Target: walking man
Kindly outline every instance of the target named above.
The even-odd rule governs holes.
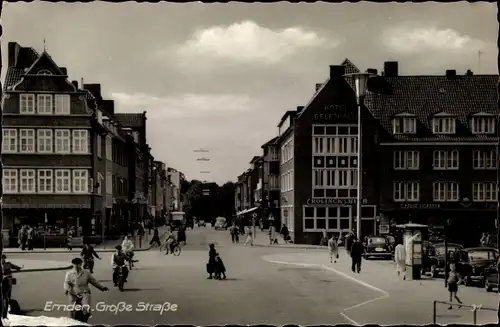
[[[395,248],[395,252],[394,257],[396,263],[398,279],[400,278],[401,273],[403,273],[403,280],[405,280],[406,276],[406,268],[405,264],[406,258],[406,253],[405,248],[401,241],[401,240],[398,239],[398,244]]]
[[[362,243],[358,240],[354,240],[353,244],[352,244],[350,253],[352,261],[351,269],[353,273],[354,272],[360,273],[362,257],[364,253],[364,247]]]
[[[334,235],[333,233],[332,235],[328,242],[328,246],[330,259],[330,263],[332,263],[332,260],[335,264],[336,263],[338,258],[339,258],[338,249],[338,245]]]
[[[321,246],[327,245],[328,241],[327,229],[323,229],[322,233],[322,237],[320,243]]]
[[[155,244],[159,247],[161,248],[161,242],[159,236],[159,232],[158,227],[155,226],[154,230],[153,237],[150,242],[150,244],[152,247],[154,243]]]

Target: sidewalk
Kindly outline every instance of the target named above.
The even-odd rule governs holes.
[[[267,255],[262,258],[267,261],[284,264],[291,263],[302,265],[313,265],[330,271],[339,275],[348,282],[355,282],[374,291],[374,298],[369,302],[345,309],[343,313],[351,323],[389,325],[405,323],[418,325],[429,324],[433,323],[433,300],[449,302],[447,289],[445,288],[443,279],[425,278],[421,280],[409,281],[398,280],[394,261],[363,260],[361,274],[353,273],[350,269],[350,259],[343,250],[340,254],[340,260],[336,263],[330,264],[327,249],[323,253],[316,251],[304,251],[300,253]],[[470,305],[474,304],[481,305],[485,308],[496,308],[498,299],[495,293],[488,293],[482,288],[460,286],[458,295],[464,303]],[[436,311],[437,315],[436,323],[441,324],[464,323],[473,323],[473,314],[470,308],[447,310],[447,305],[439,304]],[[477,324],[497,323],[497,311],[480,310],[477,315]]]
[[[25,266],[19,272],[13,271],[14,274],[19,273],[36,272],[43,271],[47,271],[66,270],[71,268],[71,266],[68,262],[62,261],[43,260],[19,259],[16,258],[11,262],[18,266]]]
[[[64,253],[79,252],[82,247],[74,247],[72,251],[71,251],[66,248],[59,247],[61,248],[49,248],[45,249],[41,248],[36,248],[31,251],[26,250],[24,251],[19,248],[4,248],[3,253],[21,253],[25,254],[48,253]],[[106,240],[102,243],[95,246],[95,250],[98,252],[115,252],[115,245],[122,245],[123,237],[116,240]],[[151,239],[152,235],[146,235],[139,241],[139,236],[136,236],[135,245],[135,251],[146,251],[152,248],[148,243]],[[162,240],[165,235],[167,231],[167,226],[163,226],[159,228],[160,239]]]

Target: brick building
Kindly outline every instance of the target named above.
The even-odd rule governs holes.
[[[273,138],[261,146],[263,153],[261,166],[259,172],[259,180],[261,184],[262,192],[262,209],[263,227],[267,229],[270,225],[274,225],[277,229],[281,226],[280,211],[280,160],[279,149],[276,143],[278,137]]]
[[[91,218],[97,209],[92,200],[93,161],[92,144],[93,135],[92,126],[94,117],[87,106],[85,92],[78,89],[78,83],[68,81],[66,68],[58,66],[46,51],[39,55],[33,48],[23,47],[12,41],[8,45],[8,66],[4,86],[3,109],[3,190],[4,226],[15,235],[21,224],[26,223],[42,227],[47,225],[53,233],[64,233],[69,226],[81,226],[83,233],[91,233]]]
[[[497,91],[498,75],[474,75],[469,71],[463,75],[457,75],[456,71],[450,70],[440,76],[399,76],[397,62],[385,63],[382,81],[389,94],[369,94],[366,103],[373,115],[380,121],[379,176],[385,176],[380,183],[380,199],[381,223],[385,225],[409,221],[433,225],[452,224],[454,233],[451,237],[458,242],[477,242],[482,231],[494,230],[497,198],[496,173],[497,169],[496,148],[498,140],[497,122],[498,110],[498,98]]]

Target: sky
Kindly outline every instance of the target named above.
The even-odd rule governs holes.
[[[221,183],[234,180],[247,169],[253,156],[261,154],[261,145],[277,135],[277,125],[284,112],[306,104],[314,92],[316,83],[321,83],[328,77],[329,65],[338,65],[347,57],[362,70],[369,68],[382,69],[384,61],[398,60],[401,75],[440,75],[447,69],[456,69],[459,74],[471,69],[476,74],[499,74],[496,66],[498,29],[495,4],[480,3],[424,4],[378,4],[374,3],[338,4],[317,3],[309,4],[278,3],[274,4],[204,4],[200,3],[178,4],[98,3],[78,4],[35,2],[31,3],[6,3],[2,16],[3,31],[2,46],[5,64],[7,43],[12,41],[43,51],[43,40],[46,39],[46,49],[59,66],[67,67],[70,80],[101,84],[104,97],[115,100],[115,112],[147,112],[147,138],[156,159],[185,173],[188,179],[212,180]],[[205,147],[209,152],[201,154],[193,151]],[[211,161],[197,161],[202,156]]]

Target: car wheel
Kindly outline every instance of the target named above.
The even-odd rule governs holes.
[[[471,280],[469,276],[466,276],[464,279],[464,286],[471,286]]]
[[[484,285],[485,289],[487,292],[491,292],[493,288],[492,287],[487,280],[486,280]]]
[[[434,265],[431,265],[430,270],[431,277],[435,278],[438,277],[438,274],[436,270],[436,265],[432,264]]]

